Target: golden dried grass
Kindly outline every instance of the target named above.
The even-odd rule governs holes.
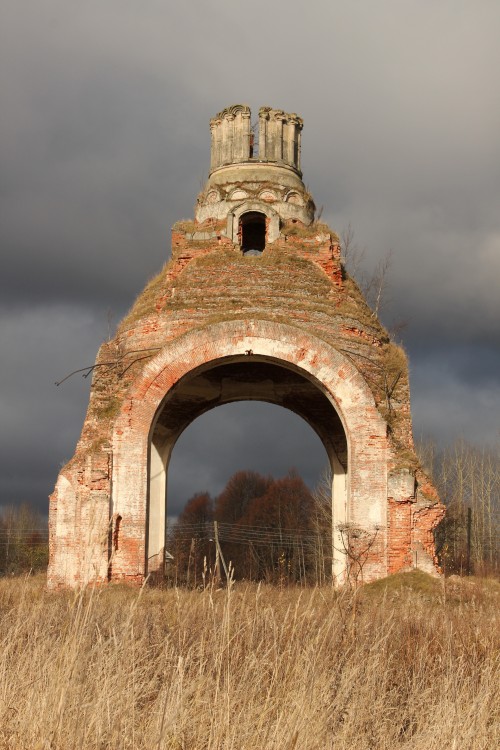
[[[277,588],[241,583],[219,591],[213,586],[202,591],[135,589],[119,586],[73,593],[46,593],[43,578],[0,580],[0,747],[33,750],[86,748],[127,749],[137,748],[266,750],[307,749],[391,750],[397,748],[424,750],[494,748],[500,745],[500,708],[498,694],[500,670],[500,584],[484,581],[436,583],[425,576],[396,576],[355,593],[322,589]]]

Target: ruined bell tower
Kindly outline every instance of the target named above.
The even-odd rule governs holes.
[[[314,218],[314,204],[301,179],[300,160],[302,121],[297,115],[265,107],[260,108],[258,123],[255,131],[250,128],[250,107],[237,105],[228,108],[211,120],[211,172],[204,191],[199,197],[195,213],[196,223],[226,221],[225,235],[244,250],[263,250],[265,245],[273,242],[279,237],[280,223],[291,220],[309,226]]]
[[[252,127],[249,106],[235,104],[211,119],[211,171],[206,185],[198,197],[193,220],[173,225],[171,259],[139,296],[112,339],[101,346],[95,364],[88,411],[73,459],[61,470],[50,503],[50,540],[49,587],[74,586],[110,581],[142,583],[148,574],[160,574],[164,565],[169,460],[174,446],[182,431],[203,412],[234,400],[260,400],[283,406],[303,417],[322,439],[332,469],[333,577],[341,584],[363,554],[363,579],[368,580],[413,567],[436,571],[433,529],[444,513],[433,486],[420,467],[413,446],[407,360],[403,350],[393,342],[342,265],[339,237],[326,225],[315,221],[315,205],[302,180],[301,161],[302,120],[297,115],[262,106],[256,127]]]

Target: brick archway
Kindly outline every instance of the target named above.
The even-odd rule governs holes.
[[[141,580],[147,572],[147,561],[160,546],[159,542],[148,552],[146,527],[151,525],[151,512],[160,512],[156,523],[162,524],[161,509],[148,512],[151,467],[164,471],[181,425],[174,429],[166,447],[156,452],[153,438],[157,416],[182,380],[199,372],[214,369],[225,363],[266,362],[285,370],[292,370],[314,386],[331,405],[344,432],[349,457],[343,517],[338,520],[351,522],[364,528],[376,527],[380,529],[380,547],[383,551],[372,564],[371,576],[384,575],[387,570],[385,535],[387,507],[387,454],[386,425],[376,408],[371,391],[353,364],[343,355],[320,339],[292,326],[264,321],[230,321],[212,325],[189,333],[167,346],[149,362],[133,385],[115,422],[112,439],[113,467],[111,511],[113,519],[120,517],[120,542],[114,556],[112,570],[112,579],[132,578]],[[337,559],[337,577],[342,576],[343,560]],[[318,429],[324,433],[328,428],[321,424]],[[207,408],[201,404],[199,413]]]
[[[301,178],[300,159],[302,120],[295,114],[263,106],[259,111],[259,155],[251,153],[251,110],[245,105],[232,105],[212,118],[211,174],[197,201],[194,219],[173,226],[171,258],[165,269],[150,281],[120,325],[114,338],[102,345],[96,359],[88,410],[74,455],[61,470],[50,503],[50,541],[49,586],[76,585],[112,579],[142,582],[147,571],[147,559],[159,553],[165,501],[164,481],[170,449],[182,424],[182,403],[190,401],[188,384],[198,390],[199,410],[211,407],[210,388],[221,391],[220,400],[261,396],[285,406],[290,375],[308,406],[295,394],[290,405],[314,427],[344,468],[345,499],[343,519],[352,526],[345,529],[353,569],[363,553],[362,578],[368,580],[411,567],[437,572],[432,532],[444,511],[432,482],[421,466],[413,444],[407,357],[385,330],[342,264],[339,237],[325,224],[314,220],[314,201]],[[241,253],[237,240],[241,214],[250,211],[266,217],[265,253]],[[169,425],[169,415],[178,398],[178,422]],[[345,444],[346,461],[339,460],[337,437]],[[224,389],[223,378],[227,376],[237,394]],[[273,393],[264,389],[266,378],[275,384]],[[198,377],[207,379],[207,390],[202,389]],[[146,547],[156,533],[156,546]],[[255,362],[253,372],[244,363]],[[332,414],[330,422],[319,413]]]

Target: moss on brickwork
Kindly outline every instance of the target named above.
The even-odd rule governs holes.
[[[100,405],[96,410],[96,415],[101,419],[112,421],[110,420],[117,416],[120,410],[121,403],[121,399],[117,396],[112,396],[105,402]]]
[[[302,238],[313,238],[319,234],[326,234],[331,235],[337,239],[337,235],[330,228],[327,224],[318,221],[308,225],[306,225],[299,221],[290,220],[285,223],[282,229],[282,234],[285,236],[294,236]]]
[[[372,391],[377,408],[388,425],[389,437],[404,466],[417,470],[419,465],[412,446],[407,358],[403,349],[391,341],[388,333],[368,305],[357,283],[342,269],[342,286],[335,285],[315,259],[315,254],[329,247],[317,239],[318,234],[328,235],[336,242],[337,236],[324,224],[304,225],[288,222],[279,240],[267,248],[261,256],[244,256],[229,242],[183,240],[176,248],[174,257],[146,286],[119,327],[120,347],[125,347],[120,356],[126,356],[127,332],[142,328],[150,345],[159,347],[190,330],[207,328],[217,323],[233,320],[267,320],[293,326],[334,346],[354,364]],[[123,375],[119,373],[100,373],[111,389],[116,391],[120,380],[122,392],[147,363],[147,359],[139,361]],[[107,407],[96,403],[94,412],[97,419],[113,418],[113,401]],[[192,225],[182,221],[174,228],[180,231],[193,231]],[[294,242],[286,242],[285,233],[289,230]],[[304,244],[309,238],[312,244]]]
[[[90,454],[96,454],[102,452],[103,448],[109,447],[109,442],[104,435],[99,436],[93,439],[88,448]]]
[[[127,329],[133,326],[133,324],[155,312],[155,305],[158,299],[161,295],[164,289],[167,275],[173,264],[173,260],[169,260],[158,274],[150,279],[143,291],[138,295],[130,310],[121,322],[117,330],[118,334]]]
[[[388,340],[389,335],[367,303],[359,287],[353,278],[344,271],[344,285],[345,293],[339,301],[338,309],[338,313],[347,319],[355,320],[363,325],[383,334],[383,337]]]
[[[189,235],[199,232],[216,232],[222,230],[226,225],[226,221],[222,219],[222,221],[211,218],[200,223],[195,220],[190,219],[186,220],[182,220],[175,222],[172,228],[172,233],[180,232]]]
[[[196,231],[199,229],[199,225],[195,221],[190,219],[191,220],[180,220],[175,223],[172,228],[173,231],[179,231],[187,233],[191,233]]]
[[[359,597],[363,600],[367,600],[375,598],[379,601],[384,595],[390,598],[399,599],[403,591],[408,590],[421,595],[426,599],[433,600],[442,592],[442,584],[439,580],[425,572],[417,570],[397,573],[365,585],[360,591]],[[441,603],[438,599],[435,603],[441,605]]]
[[[330,293],[331,285],[328,279],[315,264],[291,251],[287,252],[264,252],[262,256],[246,256],[224,248],[192,260],[176,280],[176,296],[183,292],[193,298],[206,297],[209,291],[215,298],[224,297],[228,288],[237,289],[239,296],[249,293],[253,295],[281,288],[293,290],[305,305],[308,301],[308,292],[312,292],[316,295],[326,297]]]
[[[288,324],[311,332],[348,355],[364,375],[385,418],[395,420],[388,394],[399,371],[406,373],[407,366],[404,352],[390,342],[388,334],[368,306],[358,286],[350,277],[346,276],[342,289],[337,288],[314,260],[299,253],[296,246],[270,246],[260,257],[248,257],[234,251],[232,246],[205,243],[202,250],[175,273],[175,261],[170,261],[158,275],[150,281],[121,324],[119,330],[120,335],[144,320],[163,319],[167,332],[180,326],[185,330],[209,326],[217,322],[235,319],[267,319]],[[304,236],[313,237],[320,231],[332,234],[327,226],[317,224],[311,227],[299,226]],[[401,374],[392,394],[394,401],[405,380]],[[159,300],[163,300],[163,310],[158,311]]]

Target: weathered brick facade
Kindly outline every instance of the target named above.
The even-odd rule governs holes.
[[[163,567],[167,469],[172,449],[182,430],[202,412],[229,401],[258,399],[282,405],[304,417],[320,435],[330,460],[333,474],[334,574],[341,583],[349,566],[360,563],[365,580],[412,567],[436,571],[432,531],[444,512],[434,488],[421,469],[413,447],[407,363],[404,352],[391,340],[342,266],[338,236],[323,224],[314,221],[314,204],[302,181],[300,169],[301,119],[267,107],[259,111],[259,147],[250,128],[250,109],[239,105],[229,108],[212,120],[212,172],[196,206],[194,221],[176,224],[172,232],[172,258],[147,286],[117,330],[114,340],[104,343],[97,356],[87,415],[74,457],[61,471],[50,501],[50,587],[123,580],[141,583],[146,575]]]

